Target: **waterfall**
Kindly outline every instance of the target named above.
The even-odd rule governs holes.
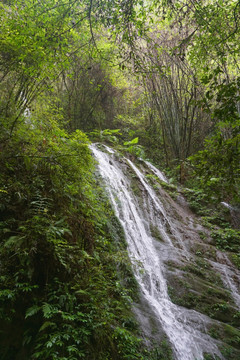
[[[152,187],[147,183],[142,172],[128,159],[118,161],[113,150],[106,147],[107,152],[100,151],[96,145],[92,145],[91,149],[98,163],[98,170],[105,182],[105,186],[117,216],[124,230],[133,271],[140,288],[142,294],[154,312],[155,316],[169,340],[176,360],[204,360],[204,353],[209,353],[220,358],[224,359],[219,350],[216,341],[207,334],[206,326],[211,320],[206,316],[194,310],[189,310],[173,303],[169,298],[167,285],[165,261],[168,256],[181,256],[190,259],[191,255],[188,251],[181,233],[174,225],[161,201]],[[139,203],[131,188],[130,171],[142,187],[143,196],[142,200],[143,204]],[[156,249],[155,243],[150,224],[155,226],[162,240]],[[159,172],[157,176],[166,181],[165,177]]]
[[[165,182],[168,183],[168,181],[164,174],[151,164],[150,162],[146,161],[145,162],[145,163],[152,171],[160,180]]]
[[[229,204],[225,202],[221,202],[221,203],[224,207],[228,208],[230,213],[233,227],[237,229],[240,229],[240,209],[238,207],[234,207]]]
[[[217,251],[217,255],[218,261],[219,262],[211,261],[212,266],[216,269],[221,276],[222,280],[226,287],[230,290],[235,303],[239,310],[240,310],[240,294],[239,294],[237,286],[233,279],[237,277],[239,280],[240,278],[240,272],[234,269],[233,271],[232,266],[232,265],[227,256],[223,253],[219,251]]]

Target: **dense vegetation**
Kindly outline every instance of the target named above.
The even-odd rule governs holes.
[[[5,0],[0,3],[0,169],[0,241],[0,358],[4,360],[21,359],[163,359],[172,358],[167,350],[154,350],[151,354],[146,351],[137,336],[137,328],[130,311],[132,298],[136,297],[137,289],[128,263],[123,234],[94,172],[94,162],[88,147],[89,139],[106,142],[134,155],[146,156],[168,171],[169,175],[194,189],[187,194],[193,206],[202,211],[225,200],[235,208],[239,206],[240,105],[239,90],[239,38],[240,2],[236,0],[199,1],[183,0],[142,1],[130,0],[37,1]],[[216,245],[233,252],[233,258],[238,265],[239,234],[216,215],[218,225],[222,225],[222,229],[215,230]],[[206,212],[207,221],[215,221]]]

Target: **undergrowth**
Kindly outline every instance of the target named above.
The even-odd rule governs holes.
[[[103,191],[94,178],[94,161],[89,150],[87,137],[79,130],[70,135],[58,127],[51,109],[44,109],[31,117],[31,123],[24,122],[14,129],[14,136],[1,141],[0,210],[0,261],[1,265],[0,272],[1,285],[0,296],[0,356],[1,360],[26,359],[42,359],[75,360],[83,358],[91,360],[124,359],[156,359],[146,349],[137,335],[137,326],[131,311],[132,297],[136,296],[137,286],[131,271],[125,245],[123,233],[116,230],[116,219]],[[45,116],[44,124],[40,119]]]

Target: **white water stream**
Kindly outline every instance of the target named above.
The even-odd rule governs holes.
[[[217,250],[217,254],[218,262],[212,261],[210,261],[211,264],[221,276],[221,278],[226,287],[231,291],[232,298],[233,298],[235,303],[239,310],[240,310],[240,295],[237,283],[240,285],[240,271],[237,270],[232,268],[232,265],[227,256],[225,253],[218,251]]]
[[[214,340],[207,334],[206,325],[210,322],[208,317],[193,310],[188,310],[172,303],[168,295],[167,282],[165,277],[164,256],[164,252],[181,252],[186,258],[190,258],[191,256],[186,249],[181,235],[174,227],[167,215],[163,205],[150,185],[145,181],[144,176],[141,172],[131,161],[126,159],[121,163],[115,159],[114,151],[106,147],[108,153],[100,151],[94,144],[91,148],[94,155],[98,162],[98,167],[100,174],[105,181],[107,191],[115,210],[116,215],[119,219],[124,229],[134,273],[143,295],[151,307],[162,328],[167,336],[172,346],[174,354],[176,360],[203,360],[205,353],[210,353],[223,359]],[[140,206],[130,187],[131,182],[130,175],[125,175],[126,172],[130,173],[130,169],[141,184],[143,191],[143,205]],[[163,240],[162,251],[156,250],[149,226],[154,223],[157,227],[159,232]]]
[[[145,162],[145,163],[152,171],[160,180],[165,182],[168,183],[168,181],[164,174],[151,164],[150,162],[146,161]]]

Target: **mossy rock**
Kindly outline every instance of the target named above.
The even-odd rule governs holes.
[[[240,330],[239,330],[232,326],[228,324],[213,324],[209,330],[209,335],[214,338],[218,340],[220,340],[233,347],[236,349],[240,350]]]
[[[204,257],[211,260],[216,261],[216,251],[215,247],[209,244],[209,241],[206,245],[206,243],[199,243],[201,242],[192,244],[191,248],[191,252],[197,256],[200,257]],[[208,238],[205,238],[205,240],[208,240]]]
[[[171,274],[168,278],[168,285],[169,295],[171,299],[175,304],[183,306],[187,308],[196,310],[220,321],[228,323],[231,318],[233,326],[237,322],[237,315],[238,313],[235,308],[233,300],[229,291],[220,286],[215,284],[195,274],[183,273],[181,279],[178,274]]]
[[[239,360],[240,358],[240,351],[234,348],[233,347],[226,344],[226,345],[220,347],[220,350],[225,359],[230,360]]]
[[[229,256],[232,262],[236,267],[239,271],[240,269],[240,253],[233,253],[229,254]]]
[[[161,242],[164,242],[164,239],[163,239],[159,230],[158,227],[152,224],[150,224],[150,232],[152,237],[157,240]]]
[[[177,186],[176,186],[172,184],[167,183],[164,181],[159,180],[160,185],[168,192],[172,193],[173,192],[178,192],[178,190]]]
[[[202,263],[201,264],[200,259],[194,263],[192,263],[188,264],[181,269],[185,272],[186,272],[186,276],[191,279],[191,278],[196,277],[195,281],[198,282],[200,278],[210,283],[218,286],[223,287],[223,284],[221,279],[220,274],[216,273],[213,269],[212,270],[209,265],[204,259]]]
[[[208,353],[204,353],[203,356],[204,354],[204,360],[219,360],[221,359],[217,356],[214,356]]]
[[[134,194],[135,195],[141,199],[142,197],[142,191],[143,193],[142,185],[139,179],[136,175],[133,174],[131,178],[131,189]]]

